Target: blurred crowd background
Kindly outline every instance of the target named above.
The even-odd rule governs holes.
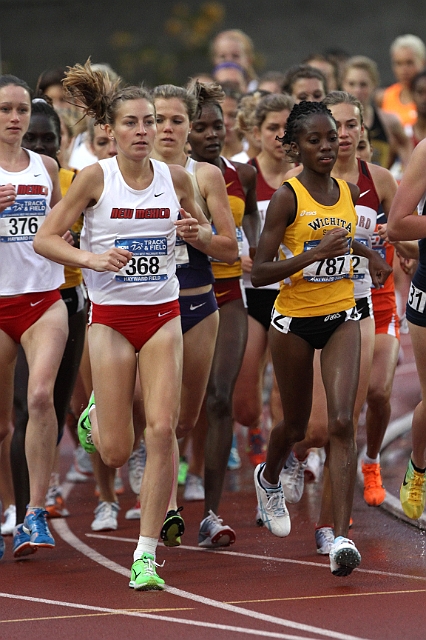
[[[118,2],[111,0],[0,0],[0,23],[1,73],[13,73],[33,86],[42,70],[54,67],[62,67],[85,61],[90,54],[94,62],[108,62],[129,84],[144,80],[149,87],[166,82],[185,84],[189,77],[211,70],[209,46],[214,35],[223,29],[238,28],[247,33],[253,41],[255,49],[254,69],[259,76],[270,70],[283,71],[307,57],[312,52],[344,51],[349,55],[366,55],[377,62],[383,86],[391,84],[393,77],[389,56],[389,46],[396,37],[405,33],[415,34],[424,40],[426,36],[426,12],[424,1],[376,0],[271,0],[195,1],[162,0],[155,2],[122,0]]]

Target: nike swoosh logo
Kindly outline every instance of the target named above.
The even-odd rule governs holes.
[[[158,197],[164,194],[164,192],[162,192],[158,194],[154,194],[154,197]]]
[[[235,181],[231,181],[230,183],[226,184],[226,188],[230,187]]]
[[[216,298],[225,296],[226,295],[230,293],[232,291],[230,290],[223,292],[215,292],[215,294]]]
[[[198,308],[205,305],[207,303],[205,302],[197,305],[195,305],[191,304],[190,307],[190,311],[196,310]]]
[[[365,195],[370,192],[370,189],[360,194],[359,199],[363,197]]]
[[[34,177],[38,177],[42,174],[34,174]]]
[[[134,579],[136,580],[142,572],[136,573],[134,570]]]
[[[32,303],[30,303],[31,308],[32,307],[34,307],[41,303],[44,299],[42,299],[36,302]]]
[[[406,476],[404,476],[404,479],[402,484],[404,485],[402,486],[407,486],[408,482],[406,482]]]
[[[158,317],[162,317],[171,313],[173,311],[171,310],[168,311],[163,313],[158,313]]]

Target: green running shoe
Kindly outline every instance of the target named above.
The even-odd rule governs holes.
[[[92,391],[87,407],[83,411],[80,416],[78,422],[78,435],[80,443],[84,450],[88,453],[93,453],[97,450],[92,440],[92,429],[90,417],[89,413],[91,409],[95,404],[94,392]]]
[[[154,561],[154,557],[150,554],[144,553],[141,558],[134,562],[131,569],[131,578],[129,584],[130,587],[136,590],[164,590],[165,582],[158,575],[156,571],[156,567],[161,566]]]
[[[164,541],[164,545],[168,547],[173,547],[181,545],[181,537],[185,530],[185,523],[179,512],[183,510],[182,506],[175,510],[168,511],[160,534],[161,539]]]
[[[404,512],[409,518],[414,519],[420,518],[425,508],[426,486],[426,474],[415,471],[411,458],[410,458],[405,475],[405,476],[400,488],[400,499],[402,508]]]
[[[185,485],[186,478],[189,466],[189,464],[184,456],[181,456],[179,460],[178,479],[178,485],[183,486],[181,485]]]

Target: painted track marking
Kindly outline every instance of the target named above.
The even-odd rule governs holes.
[[[180,545],[179,549],[194,551],[202,553],[210,553],[215,555],[219,554],[265,561],[273,561],[281,563],[298,564],[304,566],[310,566],[320,568],[324,568],[330,571],[330,567],[328,563],[324,563],[291,559],[255,554],[250,554],[238,552],[215,549],[210,551],[199,547]],[[404,579],[410,579],[422,581],[426,581],[426,576],[417,576],[392,572],[387,572],[375,570],[370,570],[361,568],[357,568],[355,573],[360,573],[371,574],[379,576],[394,577]],[[114,540],[123,542],[127,542],[135,544],[135,539],[109,535],[87,533],[85,537]]]
[[[214,629],[244,633],[248,635],[255,635],[259,637],[277,638],[283,640],[313,640],[315,639],[305,637],[267,631],[267,632],[259,630],[212,623],[201,622],[151,614],[125,610],[126,609],[112,609],[82,604],[25,596],[17,594],[8,594],[0,592],[0,598],[14,599],[43,604],[89,610],[100,612],[104,615],[121,615],[133,617],[145,618],[162,621]],[[340,636],[345,640],[351,640],[353,636]],[[63,616],[66,617],[80,617],[78,616]]]
[[[367,640],[358,637],[342,633],[276,617],[218,601],[172,587],[166,586],[166,591],[176,596],[191,600],[204,605],[228,611],[248,617],[277,625],[285,626],[295,630],[311,633],[324,636],[329,639],[344,640]],[[129,578],[129,569],[122,566],[107,558],[90,547],[82,541],[70,530],[66,521],[62,520],[53,520],[52,525],[63,540],[78,551],[104,567],[116,572]],[[178,619],[180,623],[192,624],[194,621],[180,620]],[[263,637],[271,636],[269,632],[265,632]],[[209,626],[209,623],[201,623],[205,626]],[[150,614],[142,614],[149,616]],[[261,635],[259,631],[257,635]],[[302,640],[299,636],[298,640]]]

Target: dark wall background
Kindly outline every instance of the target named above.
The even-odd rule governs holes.
[[[426,40],[426,0],[240,0],[216,2],[161,0],[147,2],[143,0],[0,0],[0,33],[2,72],[14,73],[34,86],[39,73],[44,69],[82,62],[90,55],[93,62],[108,62],[129,82],[145,81],[150,85],[167,81],[183,84],[192,73],[209,70],[208,43],[213,35],[224,28],[240,28],[253,38],[258,56],[259,71],[284,70],[310,53],[333,47],[342,48],[352,55],[363,54],[372,57],[379,65],[383,85],[390,84],[393,79],[389,63],[389,45],[396,36],[410,32]]]

